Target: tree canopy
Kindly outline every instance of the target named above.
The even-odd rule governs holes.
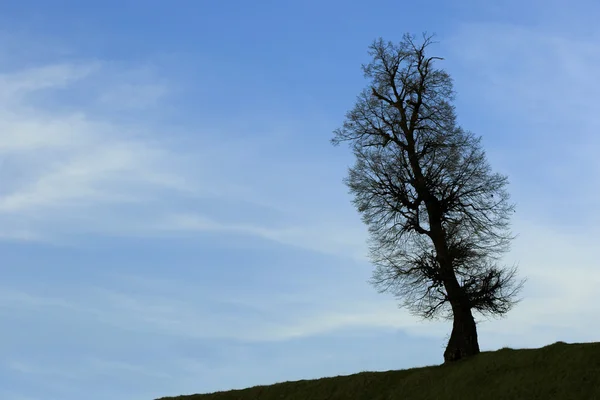
[[[347,114],[342,127],[334,131],[333,144],[348,142],[357,160],[345,180],[353,197],[353,202],[369,229],[370,257],[375,267],[372,283],[382,292],[391,292],[414,314],[425,318],[446,317],[455,320],[453,335],[457,328],[457,320],[473,320],[471,309],[489,317],[506,314],[517,301],[515,297],[524,283],[515,281],[517,268],[504,268],[497,264],[508,248],[513,237],[510,231],[510,215],[515,211],[507,191],[508,177],[492,172],[481,143],[481,138],[459,127],[453,102],[455,94],[450,74],[434,65],[443,58],[425,55],[432,42],[432,36],[424,36],[419,44],[413,36],[406,34],[398,45],[378,39],[370,47],[371,62],[362,68],[370,84],[359,95],[355,105]]]

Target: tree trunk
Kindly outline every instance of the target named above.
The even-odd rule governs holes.
[[[480,352],[477,335],[476,325],[469,302],[463,289],[460,285],[452,266],[452,260],[448,253],[446,234],[443,227],[439,202],[423,188],[425,201],[427,202],[427,208],[430,224],[431,238],[435,247],[437,260],[440,268],[439,272],[444,284],[453,313],[453,329],[444,354],[445,364],[475,355]],[[420,180],[424,179],[421,174]],[[417,169],[416,165],[413,169]]]
[[[453,362],[458,360],[478,354],[480,351],[479,347],[475,320],[471,312],[470,308],[457,304],[452,304],[454,322],[452,332],[448,344],[444,353],[444,359],[445,363]]]

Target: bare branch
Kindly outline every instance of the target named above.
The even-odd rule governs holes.
[[[348,112],[343,126],[334,132],[334,144],[348,141],[357,159],[346,180],[355,205],[369,229],[370,255],[375,268],[372,282],[380,291],[391,292],[413,313],[424,318],[451,317],[453,309],[468,308],[486,315],[504,315],[516,302],[515,297],[524,283],[516,281],[516,268],[505,270],[495,264],[508,247],[513,237],[509,230],[509,218],[514,209],[505,188],[508,183],[506,176],[492,173],[479,138],[458,126],[453,104],[454,94],[451,77],[435,64],[444,58],[425,54],[433,43],[432,36],[425,35],[420,43],[412,35],[406,35],[398,45],[378,39],[370,47],[372,62],[362,67],[365,75],[370,81],[368,87],[359,97],[353,109]]]

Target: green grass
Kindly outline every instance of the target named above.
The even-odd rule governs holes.
[[[559,342],[539,349],[523,349],[515,350],[506,348],[492,352],[484,352],[474,357],[453,364],[384,372],[364,372],[348,376],[280,383],[269,386],[259,386],[241,390],[164,398],[159,400],[175,399],[182,400],[356,400],[391,400],[395,399],[420,400],[452,400],[489,399],[498,400],[555,399],[600,400],[600,343],[569,344]]]

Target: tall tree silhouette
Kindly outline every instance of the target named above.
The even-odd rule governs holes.
[[[434,66],[442,58],[425,55],[433,36],[426,36],[418,43],[413,36],[406,34],[398,45],[378,39],[370,47],[371,63],[362,67],[370,85],[360,94],[354,107],[347,114],[342,127],[334,131],[333,144],[348,142],[357,160],[345,181],[353,196],[353,201],[370,233],[370,257],[375,267],[372,283],[382,292],[391,292],[414,314],[426,318],[444,317],[453,320],[452,332],[444,354],[445,363],[480,353],[474,312],[492,316],[504,315],[519,301],[515,298],[525,281],[516,282],[516,267],[504,268],[497,265],[501,255],[508,250],[512,238],[509,228],[509,218],[514,209],[506,189],[507,177],[491,171],[479,138],[458,126],[453,104],[454,92],[451,77],[443,70]]]

